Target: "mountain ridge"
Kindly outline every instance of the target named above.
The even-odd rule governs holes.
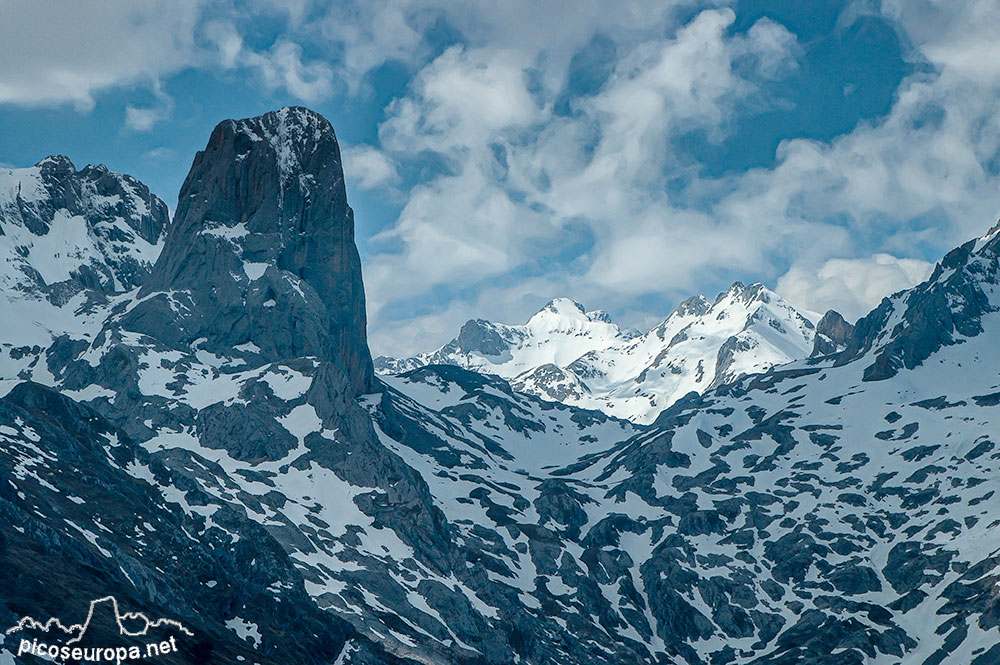
[[[331,291],[298,267],[299,253],[283,257],[283,231],[311,221],[329,226],[323,239],[345,249],[353,219],[336,183],[343,175],[331,141],[314,154],[314,181],[299,181],[310,160],[285,161],[265,136],[237,138],[239,121],[225,121],[188,178],[202,196],[167,233],[171,254],[135,289],[105,295],[83,288],[76,297],[97,304],[56,308],[63,317],[30,349],[4,342],[0,381],[0,538],[0,618],[61,615],[65,604],[85,604],[109,588],[149,615],[175,617],[199,636],[184,655],[191,662],[284,662],[389,665],[418,662],[455,665],[820,664],[992,665],[1000,661],[998,440],[1000,300],[997,233],[992,232],[949,253],[921,285],[892,295],[853,328],[833,317],[820,327],[824,348],[806,338],[807,327],[765,289],[736,284],[714,300],[696,297],[678,305],[674,322],[616,344],[675,349],[710,336],[779,343],[793,338],[802,357],[762,372],[744,373],[735,347],[732,363],[718,362],[724,343],[705,345],[717,371],[704,367],[702,393],[686,393],[644,426],[519,391],[506,379],[452,365],[426,365],[395,376],[371,377],[355,352],[364,339],[359,266],[348,253],[339,254],[346,291]],[[620,331],[605,315],[558,300],[533,325],[564,337]],[[260,280],[274,288],[302,342],[290,345],[281,326],[238,329],[223,324],[269,308],[253,291]],[[467,333],[462,348],[510,345],[505,330],[476,324]],[[307,130],[315,119],[288,111],[250,120],[247,126],[294,121]],[[573,371],[592,380],[609,368],[591,361]],[[64,580],[60,597],[47,593],[50,579]]]
[[[465,323],[455,339],[436,350],[402,360],[384,356],[375,359],[375,370],[382,374],[400,373],[430,364],[452,364],[501,376],[511,381],[515,388],[549,399],[588,408],[597,408],[615,416],[649,424],[662,410],[691,391],[700,392],[732,380],[743,373],[754,373],[819,352],[832,353],[844,345],[844,332],[839,327],[833,334],[838,342],[824,336],[817,345],[813,314],[807,317],[763,285],[737,282],[710,301],[700,294],[680,302],[670,316],[645,333],[620,329],[602,309],[589,312],[579,303],[566,297],[552,300],[521,325],[504,325],[476,318]],[[830,312],[829,326],[839,314]]]

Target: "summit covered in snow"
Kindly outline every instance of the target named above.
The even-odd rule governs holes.
[[[665,320],[644,334],[619,328],[602,310],[590,311],[568,297],[552,300],[522,325],[505,325],[479,319],[467,322],[454,340],[436,350],[405,359],[378,357],[375,370],[383,374],[397,374],[431,364],[449,364],[506,378],[515,389],[555,401],[603,411],[611,415],[643,423],[651,422],[657,414],[690,392],[700,393],[731,381],[744,374],[756,373],[812,354],[817,338],[816,315],[798,310],[761,284],[736,283],[710,301],[700,294],[683,301]],[[825,350],[836,350],[836,343],[829,343]],[[843,320],[833,313],[829,320]]]

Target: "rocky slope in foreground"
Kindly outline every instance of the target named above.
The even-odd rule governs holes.
[[[200,662],[391,663],[657,663],[989,665],[1000,662],[998,421],[1000,304],[1000,231],[950,252],[926,283],[895,295],[858,323],[842,351],[797,362],[680,400],[648,428],[515,392],[506,381],[453,366],[430,366],[378,380],[365,359],[360,273],[348,246],[350,228],[330,228],[327,235],[290,232],[309,223],[350,225],[332,127],[310,111],[292,109],[219,126],[184,187],[213,202],[211,216],[194,203],[170,225],[163,253],[139,289],[83,294],[93,302],[39,350],[6,347],[5,397],[0,400],[0,618],[70,616],[99,595],[114,594],[130,608],[185,621],[196,633],[186,656]],[[336,277],[311,275],[295,257],[322,256]],[[19,295],[50,306],[45,292]],[[0,662],[16,662],[4,642]]]
[[[690,392],[702,393],[746,374],[755,373],[816,353],[836,352],[851,330],[835,311],[828,313],[818,334],[814,321],[762,285],[736,283],[711,301],[699,295],[683,301],[670,316],[645,334],[618,328],[604,311],[587,312],[581,304],[566,298],[554,299],[522,325],[505,325],[483,320],[468,320],[455,339],[435,351],[404,359],[377,357],[375,367],[380,374],[396,374],[432,364],[450,364],[508,379],[516,389],[554,401],[601,411],[647,425],[663,410]]]

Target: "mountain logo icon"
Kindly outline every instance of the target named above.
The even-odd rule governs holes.
[[[178,652],[177,637],[194,637],[193,633],[180,622],[165,618],[151,619],[140,612],[122,612],[115,596],[107,596],[91,601],[85,620],[81,623],[67,625],[56,616],[43,622],[30,616],[24,617],[14,626],[5,631],[5,638],[19,640],[18,656],[29,654],[50,659],[121,663]],[[99,646],[89,643],[95,626],[101,626],[103,635],[112,634],[115,626],[121,643]]]

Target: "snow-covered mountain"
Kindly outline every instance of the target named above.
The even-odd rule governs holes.
[[[22,616],[78,622],[92,600],[114,594],[123,610],[178,620],[195,634],[168,663],[543,665],[791,665],[990,665],[1000,662],[1000,448],[1000,227],[946,255],[926,283],[891,296],[853,328],[832,314],[817,325],[812,355],[761,373],[738,377],[679,400],[646,426],[519,392],[505,379],[447,364],[430,365],[376,378],[367,351],[361,274],[333,128],[305,108],[286,110],[219,125],[193,165],[154,265],[132,289],[122,282],[80,286],[79,294],[100,307],[63,309],[65,329],[50,328],[33,349],[4,345],[0,406],[0,624],[13,627]],[[716,304],[698,301],[678,318],[704,319],[698,310],[754,308],[749,288],[730,290]],[[603,316],[575,309],[578,333],[630,345]],[[536,323],[570,337],[562,301]],[[0,664],[40,662],[15,653],[9,637],[0,630]],[[482,347],[512,340],[484,327],[467,334]],[[107,621],[87,629],[103,641],[119,631]],[[17,292],[49,303],[46,283]],[[552,365],[573,364],[552,349]]]
[[[641,423],[651,423],[658,413],[690,392],[702,392],[731,381],[741,375],[765,371],[771,367],[810,356],[816,341],[815,314],[800,312],[761,284],[744,285],[738,282],[711,301],[699,295],[683,301],[668,318],[644,334],[618,328],[604,311],[589,311],[573,300],[562,298],[551,301],[523,325],[505,325],[482,320],[469,320],[455,339],[435,351],[402,360],[383,356],[375,359],[376,370],[382,374],[396,374],[431,364],[449,364],[506,378],[518,390],[563,403],[594,409]],[[832,311],[825,320],[832,324],[840,316]],[[835,341],[822,349],[826,352],[836,351]]]
[[[65,156],[51,156],[25,169],[0,169],[0,302],[4,323],[0,349],[0,372],[6,377],[16,376],[58,335],[71,330],[82,337],[97,331],[113,296],[138,286],[146,278],[162,247],[169,219],[166,205],[133,177],[111,172],[103,165],[87,166],[79,172]]]

